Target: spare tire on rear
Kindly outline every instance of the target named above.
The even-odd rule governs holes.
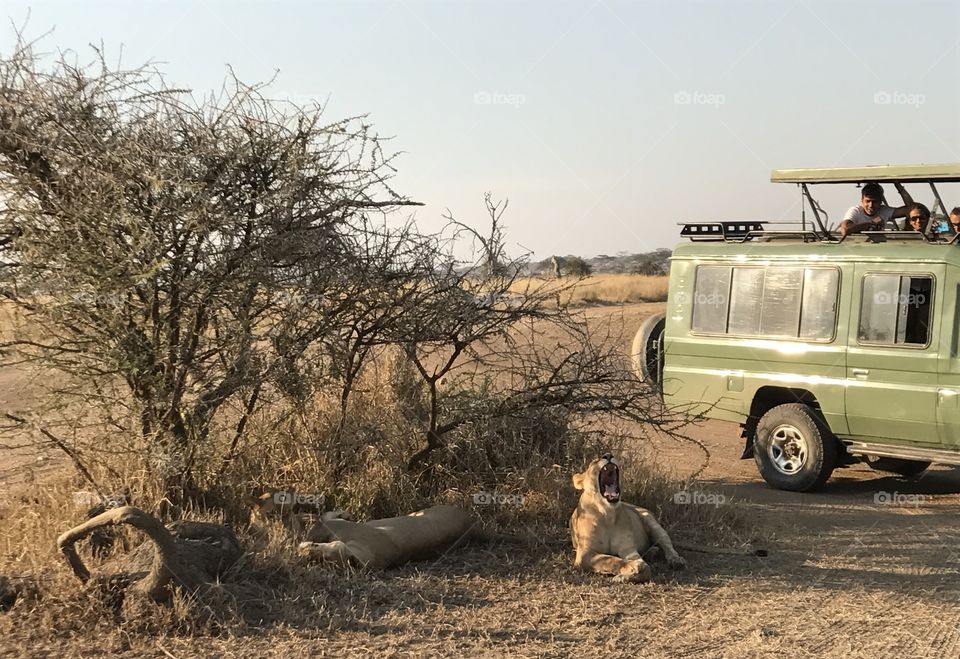
[[[665,313],[657,313],[646,319],[634,337],[631,349],[631,362],[633,370],[640,379],[654,386],[658,389],[662,388],[662,378],[664,362]]]

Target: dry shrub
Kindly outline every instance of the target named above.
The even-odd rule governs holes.
[[[573,427],[572,415],[559,408],[536,408],[506,417],[496,413],[499,400],[494,390],[448,387],[440,396],[440,405],[456,403],[459,410],[467,404],[478,412],[479,420],[463,424],[448,434],[444,446],[435,452],[427,471],[409,472],[408,458],[423,445],[424,396],[422,388],[402,359],[383,358],[377,368],[369,369],[353,396],[346,425],[338,436],[339,401],[331,396],[317,397],[303,413],[264,413],[251,421],[251,436],[257,439],[241,446],[236,458],[215,476],[222,487],[243,493],[284,488],[325,500],[327,508],[347,509],[360,519],[393,516],[440,502],[478,507],[481,515],[493,508],[482,500],[485,493],[509,500],[555,501],[558,490],[566,485],[570,473],[601,448],[587,434]]]

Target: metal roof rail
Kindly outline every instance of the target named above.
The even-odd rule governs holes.
[[[682,223],[681,237],[686,237],[693,241],[709,241],[742,242],[756,238],[766,238],[770,239],[783,238],[801,238],[805,241],[837,242],[828,234],[825,238],[820,232],[804,229],[768,230],[764,228],[766,224],[797,225],[795,221],[737,222],[729,221],[727,222]]]
[[[732,238],[744,238],[752,231],[763,231],[763,224],[759,222],[708,222],[704,223],[682,223],[681,237],[687,237],[693,241],[702,240],[721,240],[726,241]]]
[[[727,240],[730,242],[743,242],[756,238],[766,238],[770,239],[783,238],[801,238],[806,242],[840,242],[831,236],[824,237],[816,231],[799,229],[795,230],[770,230],[754,231],[748,232],[743,238]]]
[[[888,240],[921,240],[933,244],[938,243],[935,239],[919,231],[907,230],[882,230],[880,231],[861,231],[861,235],[866,236],[869,242],[885,242]]]

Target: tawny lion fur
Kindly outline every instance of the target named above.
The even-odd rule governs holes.
[[[652,579],[651,567],[642,557],[654,546],[660,547],[670,568],[679,569],[685,567],[685,560],[677,553],[669,536],[649,511],[619,500],[619,465],[612,456],[607,455],[592,461],[584,471],[573,476],[574,487],[582,492],[570,521],[573,546],[576,552],[575,565],[580,568],[614,576],[614,580],[620,582],[643,582]],[[602,469],[609,464],[616,466],[616,501],[611,501],[601,494],[600,475]]]
[[[299,545],[299,554],[317,560],[330,561],[378,570],[401,565],[405,563],[434,557],[468,540],[475,530],[476,520],[465,510],[451,506],[439,505],[407,515],[359,523],[341,519],[332,519],[336,514],[328,513],[306,533],[306,541]]]

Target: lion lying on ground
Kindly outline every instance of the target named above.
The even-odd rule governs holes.
[[[257,496],[244,498],[244,502],[249,510],[249,527],[261,532],[267,522],[277,522],[286,527],[295,537],[299,537],[309,528],[324,517],[353,520],[345,511],[324,512],[325,497],[315,495],[299,496],[294,489],[289,490],[272,490]]]
[[[467,511],[452,506],[438,505],[408,515],[359,523],[336,517],[338,513],[325,513],[322,519],[306,532],[306,540],[299,545],[299,553],[308,558],[354,565],[377,570],[401,565],[405,563],[435,557],[471,539],[477,528],[477,522]]]
[[[584,471],[573,476],[574,487],[582,492],[578,505],[571,517],[572,544],[576,552],[575,565],[580,568],[614,576],[616,582],[645,582],[652,578],[652,570],[643,557],[655,546],[660,547],[670,568],[679,569],[685,568],[685,560],[677,553],[669,536],[648,510],[621,501],[620,466],[609,453],[599,459],[592,461]]]

